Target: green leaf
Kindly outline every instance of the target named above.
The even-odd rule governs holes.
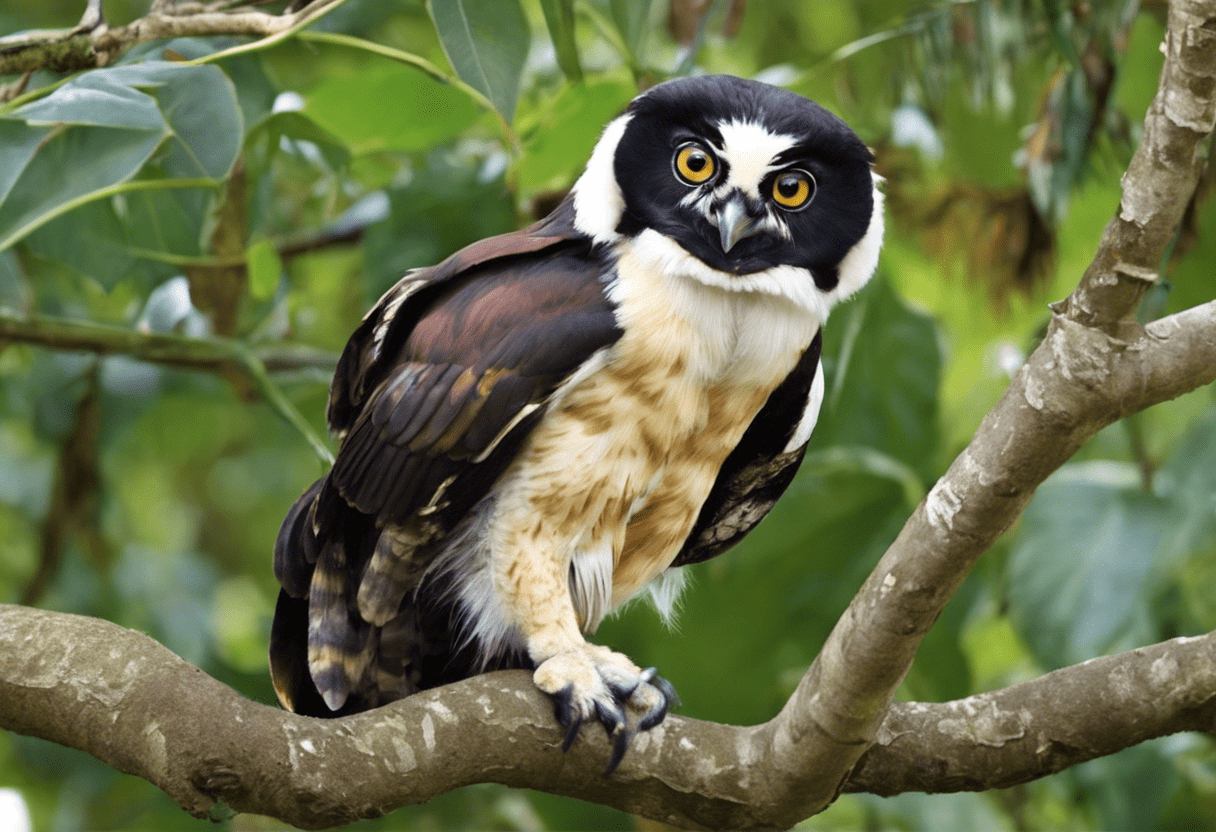
[[[862,446],[874,448],[914,469],[924,481],[932,481],[937,475],[938,403],[942,359],[935,322],[904,304],[881,272],[856,299],[834,313],[825,329],[824,366],[827,389],[823,410],[811,440],[811,449],[839,446]]]
[[[8,174],[0,174],[0,251],[52,219],[87,201],[109,193],[141,172],[155,156],[163,172],[187,185],[202,180],[219,181],[231,171],[241,147],[242,119],[232,84],[219,68],[154,61],[94,70],[72,79],[45,97],[15,110],[0,122],[0,157]],[[150,181],[140,187],[161,187]],[[59,125],[49,132],[47,124]]]
[[[220,68],[211,65],[195,66],[164,62],[149,62],[116,67],[107,70],[115,81],[134,87],[147,87],[156,99],[163,117],[173,136],[163,163],[166,172],[175,177],[204,177],[218,180],[227,176],[240,152],[244,134],[243,119],[233,84]]]
[[[35,128],[15,121],[0,119],[0,205],[2,205],[13,187],[37,151],[44,138],[51,132],[49,128]]]
[[[281,139],[312,142],[332,171],[344,170],[350,163],[350,151],[340,139],[303,113],[295,111],[284,111],[267,115],[250,130],[246,140],[246,147],[256,146],[258,142],[265,141],[265,163],[269,163],[280,148]]]
[[[641,64],[646,34],[648,30],[652,1],[648,0],[610,0],[610,9],[612,17],[625,43],[634,64]]]
[[[17,109],[7,118],[22,119],[32,126],[63,124],[89,125],[161,132],[166,126],[154,98],[132,87],[115,76],[114,70],[101,70],[83,74],[60,87],[45,97]]]
[[[518,0],[429,0],[428,7],[442,46],[454,70],[464,81],[485,95],[509,123],[512,119],[519,96],[522,73],[529,49],[531,34],[528,24]]]
[[[14,252],[13,251],[0,252],[0,308],[22,309],[29,303],[32,294],[26,277]]]
[[[282,270],[282,261],[278,252],[270,241],[264,239],[251,244],[246,251],[246,261],[250,294],[256,300],[265,300],[273,296],[278,286]]]
[[[1140,490],[1138,472],[1133,465],[1103,461],[1071,464],[1059,470],[1043,484],[1025,512],[1013,543],[1008,568],[1008,601],[1011,618],[1040,663],[1052,669],[1157,640],[1157,626],[1149,617],[1149,601],[1161,589],[1154,558],[1172,520],[1168,501]]]
[[[129,253],[124,227],[110,200],[99,200],[84,205],[47,223],[29,235],[27,242],[31,251],[41,257],[66,263],[81,273],[90,276],[108,290],[112,288],[131,271],[133,260]]]
[[[203,253],[201,234],[207,212],[211,204],[211,194],[204,190],[145,190],[116,196],[115,201],[119,215],[124,223],[128,244],[135,248],[185,255],[198,255]]]
[[[408,68],[393,66],[378,71],[362,73],[358,78],[336,77],[328,79],[306,94],[306,104],[303,113],[326,131],[357,153],[385,150],[418,151],[425,150],[454,138],[476,120],[480,113],[476,104],[466,95]]]
[[[555,50],[558,63],[567,78],[574,82],[580,82],[583,77],[575,36],[575,23],[573,0],[541,0],[542,9]]]
[[[526,194],[549,188],[568,187],[582,170],[606,123],[621,112],[636,91],[632,85],[624,82],[602,81],[567,87],[553,102],[541,119],[541,124],[524,143],[517,170],[519,189]]]
[[[132,178],[147,163],[162,141],[164,134],[141,130],[116,129],[89,125],[79,125],[57,131],[39,147],[0,206],[0,251],[81,200],[93,198],[113,186]]]
[[[222,62],[223,73],[233,81],[245,125],[255,124],[271,111],[278,90],[267,76],[261,56],[255,54],[230,56]],[[232,41],[226,38],[185,37],[168,40],[161,40],[137,45],[123,55],[118,62],[124,65],[156,60],[162,55],[173,53],[193,60],[212,54],[230,45]]]

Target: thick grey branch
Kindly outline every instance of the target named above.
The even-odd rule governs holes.
[[[1216,732],[1216,632],[1199,637],[1182,638],[1066,668],[1008,688],[944,704],[896,703],[878,733],[875,745],[863,755],[844,788],[848,791],[888,795],[911,791],[936,792],[977,791],[1014,786],[1156,737],[1187,730]]]
[[[514,671],[481,676],[356,716],[330,721],[301,717],[245,699],[141,634],[98,619],[0,605],[0,727],[84,750],[116,768],[151,781],[196,816],[204,817],[218,799],[237,811],[265,814],[307,828],[331,827],[418,803],[469,783],[489,781],[578,797],[687,827],[731,828],[784,827],[795,822],[779,780],[785,775],[776,749],[761,746],[764,729],[727,726],[672,716],[659,728],[638,737],[618,772],[608,779],[600,774],[608,745],[600,734],[586,731],[567,755],[548,699],[535,690],[526,672]],[[892,709],[876,742],[845,786],[847,790],[891,794],[908,790],[947,792],[1008,786],[1169,732],[1216,727],[1216,635],[1174,641],[1076,666],[997,692],[941,705],[903,703]]]
[[[93,751],[118,767],[149,778],[196,813],[217,796],[236,808],[270,814],[300,824],[333,824],[426,798],[466,783],[488,780],[582,797],[686,826],[729,828],[790,825],[826,806],[847,783],[847,774],[866,750],[865,768],[883,766],[897,743],[881,744],[917,716],[909,707],[889,705],[926,631],[982,552],[1017,518],[1038,485],[1097,430],[1126,415],[1216,380],[1216,301],[1142,328],[1125,321],[1173,235],[1198,175],[1195,152],[1212,128],[1216,71],[1216,0],[1177,0],[1172,6],[1161,92],[1148,118],[1145,140],[1125,179],[1124,201],[1078,291],[1058,310],[1047,334],[966,449],[923,501],[845,613],[781,714],[762,727],[735,728],[675,718],[638,739],[616,775],[602,779],[603,738],[589,734],[563,757],[547,705],[520,674],[479,678],[333,723],[301,719],[246,702],[153,644],[97,623],[68,626],[71,637],[52,638],[65,617],[27,611],[0,610],[0,638],[12,647],[0,652],[0,718],[6,726]],[[1033,774],[1023,746],[1012,744],[1002,783]],[[1182,651],[1176,679],[1163,653],[1155,672],[1181,690],[1190,642],[1161,648]],[[1200,674],[1184,711],[1207,714],[1212,682]],[[925,774],[904,776],[916,788],[940,790]],[[1068,674],[1028,683],[1034,696]],[[1038,759],[1047,774],[1068,758],[1046,755]],[[1137,679],[1137,659],[1127,659],[1128,674]],[[1092,662],[1060,673],[1085,673]],[[377,790],[388,779],[394,791]]]
[[[808,815],[828,806],[853,764],[873,740],[927,630],[978,559],[1018,517],[1040,483],[1101,427],[1151,404],[1179,394],[1147,381],[1147,369],[1168,374],[1174,357],[1153,350],[1166,325],[1147,331],[1130,322],[1119,323],[1134,307],[1177,230],[1185,206],[1199,179],[1196,151],[1212,130],[1216,107],[1216,0],[1176,0],[1171,6],[1165,61],[1157,97],[1146,118],[1146,136],[1124,178],[1124,203],[1103,240],[1095,261],[1066,305],[1060,305],[1046,337],[981,424],[973,440],[922,502],[837,624],[821,652],[772,726],[772,740],[797,771],[820,772],[816,787],[792,791],[788,798]],[[1216,374],[1211,353],[1213,304],[1198,307],[1187,321],[1201,326],[1195,353],[1203,358],[1185,385],[1210,383]]]
[[[1210,0],[1175,0],[1169,4],[1169,25],[1164,45],[1166,59],[1157,93],[1146,116],[1143,137],[1125,175],[1119,211],[1107,226],[1097,252],[1081,282],[1062,308],[1068,317],[1083,324],[1108,326],[1132,314],[1145,290],[1157,279],[1164,253],[1176,233],[1205,161],[1200,152],[1216,121],[1216,10]]]

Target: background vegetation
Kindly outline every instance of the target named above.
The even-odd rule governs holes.
[[[101,617],[142,630],[250,698],[273,703],[264,654],[275,594],[270,548],[286,507],[325,468],[307,434],[322,435],[329,368],[365,309],[408,268],[434,263],[463,244],[531,222],[574,181],[602,126],[643,87],[674,74],[722,71],[789,86],[839,113],[876,151],[889,196],[889,230],[878,278],[830,321],[825,349],[828,396],[807,462],[789,494],[759,530],[730,555],[698,567],[675,631],[640,604],[603,625],[596,639],[660,669],[682,694],[684,715],[743,725],[769,719],[789,695],[842,609],[923,495],[971,436],[1047,323],[1047,304],[1071,291],[1119,201],[1119,185],[1159,75],[1163,11],[1158,3],[867,2],[580,0],[572,5],[554,0],[349,0],[298,37],[257,51],[207,58],[244,41],[213,37],[138,44],[107,68],[79,74],[48,95],[24,94],[0,109],[0,324],[23,323],[20,337],[0,342],[0,600]],[[996,688],[1098,655],[1216,628],[1216,408],[1209,388],[1110,426],[1044,484],[1020,522],[984,560],[929,634],[900,696],[936,702]],[[805,828],[1006,829],[1216,828],[1216,766],[1211,737],[1178,734],[1003,792],[941,796],[845,796]],[[18,789],[40,830],[198,827],[155,787],[60,746],[5,733],[0,736],[0,785]],[[478,785],[358,828],[650,828],[613,810],[546,795]],[[1216,206],[1198,199],[1141,313],[1146,321],[1216,296]],[[216,352],[201,371],[152,353],[112,356],[128,333],[179,333],[212,341]],[[12,0],[0,12],[0,32],[74,25],[83,9]],[[139,0],[112,0],[103,6],[112,27],[146,13]],[[224,822],[233,830],[276,828],[264,819],[242,815]],[[39,90],[66,77],[41,70],[22,89]],[[87,340],[92,350],[44,349],[73,337]]]

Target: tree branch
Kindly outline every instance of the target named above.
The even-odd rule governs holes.
[[[150,333],[108,325],[35,314],[20,314],[0,307],[0,344],[7,341],[33,344],[55,350],[92,352],[101,355],[124,355],[144,361],[177,368],[223,374],[244,371],[244,352],[256,356],[268,372],[314,369],[332,372],[337,362],[336,354],[300,345],[281,344],[248,347],[230,339],[218,338],[204,339],[169,333]]]
[[[255,349],[235,339],[223,338],[200,339],[169,333],[148,333],[89,322],[74,321],[33,314],[21,315],[0,307],[0,348],[8,341],[30,343],[54,349],[92,352],[100,355],[119,354],[167,366],[211,372],[227,377],[234,374],[249,380],[270,406],[305,438],[323,461],[332,464],[333,459],[327,445],[268,375],[270,371],[315,367],[332,370],[337,361],[331,354],[305,347],[278,346]]]
[[[560,751],[562,732],[552,718],[552,704],[521,670],[488,674],[413,696],[374,711],[332,721],[302,717],[245,699],[142,634],[97,619],[0,605],[0,727],[83,750],[124,772],[150,780],[196,817],[206,817],[218,800],[240,812],[262,813],[307,829],[336,826],[420,803],[464,785],[486,781],[577,797],[689,828],[783,828],[797,821],[786,802],[778,750],[763,745],[764,727],[734,727],[674,716],[638,739],[613,777],[600,774],[609,745],[599,732],[584,732],[567,755]],[[1010,786],[1169,732],[1216,729],[1216,633],[1199,638],[1181,639],[1079,665],[998,692],[940,705],[904,702],[895,707],[844,789],[889,795],[905,791],[953,792]]]
[[[1124,177],[1123,194],[1118,213],[1108,224],[1096,255],[1078,287],[1059,311],[1070,319],[1091,326],[1107,326],[1131,315],[1145,291],[1157,279],[1169,243],[1174,239],[1191,196],[1207,161],[1199,154],[1216,121],[1216,10],[1210,0],[1175,0],[1169,4],[1168,28],[1163,46],[1166,56],[1158,91],[1146,116],[1143,137]]]
[[[263,38],[276,38],[310,24],[346,0],[317,0],[298,11],[275,15],[245,7],[231,9],[229,2],[207,3],[196,2],[154,3],[148,14],[124,26],[110,29],[101,18],[99,9],[95,17],[91,16],[92,4],[79,25],[69,30],[25,32],[0,38],[0,74],[20,73],[45,68],[61,72],[70,72],[107,65],[132,46],[148,41],[184,37],[228,35],[247,35]]]
[[[1160,264],[1200,175],[1195,150],[1212,130],[1216,105],[1216,0],[1177,0],[1172,4],[1159,95],[1146,117],[1146,141],[1138,148],[1124,181],[1123,217],[1135,201],[1133,228],[1108,229],[1093,262],[1110,266],[1089,269],[1067,304],[1057,306],[1046,337],[1012,381],[1004,396],[983,420],[973,440],[924,499],[835,626],[824,647],[771,727],[773,744],[788,751],[795,771],[817,771],[821,777],[813,790],[799,788],[788,795],[809,816],[830,804],[851,768],[873,740],[926,632],[977,560],[1018,517],[1040,483],[1103,426],[1182,392],[1164,379],[1177,379],[1176,352],[1162,353],[1156,347],[1177,337],[1185,341],[1189,376],[1183,385],[1191,390],[1216,378],[1213,352],[1216,305],[1209,303],[1147,329],[1131,322],[1101,329],[1088,326],[1123,318],[1133,307],[1143,289],[1128,289],[1125,274],[1149,275],[1142,263]],[[1176,110],[1189,114],[1185,129],[1175,129]],[[1146,375],[1163,372],[1160,383]]]
[[[1180,638],[1121,654],[1095,659],[998,691],[941,704],[896,703],[878,733],[875,744],[864,754],[845,785],[845,791],[891,795],[909,791],[936,792],[975,791],[1011,787],[1151,739],[1187,730],[1216,731],[1216,632],[1199,637]]]
[[[1112,740],[1095,737],[1063,749],[1070,726],[1007,725],[1015,703],[1029,702],[1069,719],[1076,689],[1086,682],[1105,692],[1087,729],[1132,742],[1211,722],[1213,637],[1180,641],[1064,670],[1002,692],[940,706],[890,705],[923,636],[977,559],[1019,515],[1040,483],[1103,425],[1216,380],[1216,300],[1142,328],[1125,320],[1167,248],[1199,173],[1195,155],[1216,119],[1216,0],[1176,0],[1171,9],[1160,94],[1146,120],[1146,136],[1125,178],[1123,203],[1077,291],[1057,309],[1047,334],[964,451],[920,505],[842,617],[816,660],[778,717],[759,727],[737,728],[674,718],[638,738],[615,776],[598,775],[607,748],[602,737],[587,731],[565,757],[548,703],[519,672],[476,678],[347,719],[322,723],[249,703],[148,640],[105,623],[17,608],[0,608],[0,724],[90,751],[113,765],[156,782],[191,812],[205,811],[214,799],[303,825],[332,825],[422,800],[467,783],[487,780],[581,797],[685,826],[728,828],[788,826],[825,807],[849,784],[848,772],[860,761],[858,784],[891,766],[891,782],[934,791],[978,787],[989,770],[993,785],[1023,780],[1087,758]],[[1117,708],[1152,721],[1152,715],[1120,695],[1120,674],[1156,689],[1185,691],[1147,731]],[[969,731],[982,748],[958,769],[933,774],[944,748],[963,756]],[[903,735],[906,725],[932,728],[933,752],[918,756]],[[1045,752],[1013,735],[1030,730],[1050,741]],[[987,769],[981,754],[1007,754]]]

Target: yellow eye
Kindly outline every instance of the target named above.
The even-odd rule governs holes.
[[[678,149],[674,161],[675,170],[680,179],[691,185],[696,185],[704,183],[713,177],[716,171],[716,163],[712,154],[700,145],[689,143]]]
[[[815,181],[809,174],[799,169],[782,173],[773,181],[772,192],[772,198],[779,206],[793,210],[799,209],[808,204],[815,191]]]

